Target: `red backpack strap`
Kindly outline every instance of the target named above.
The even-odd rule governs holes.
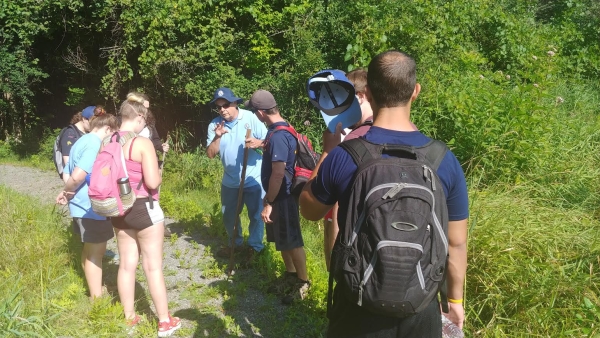
[[[282,130],[288,131],[293,136],[296,138],[298,138],[298,134],[296,130],[290,125],[288,126],[277,126],[275,129],[275,131]]]
[[[265,147],[266,148],[270,140],[270,139],[275,132],[282,130],[288,131],[289,133],[297,139],[298,139],[298,134],[294,128],[291,125],[287,126],[280,126],[282,125],[275,127],[274,131],[265,139],[263,147]]]

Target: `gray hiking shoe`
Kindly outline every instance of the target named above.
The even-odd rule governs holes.
[[[164,237],[166,238],[170,238],[172,235],[172,233],[170,229],[165,225],[164,228]]]
[[[301,300],[305,299],[307,295],[311,285],[310,281],[304,281],[298,278],[297,278],[295,283],[289,291],[285,295],[282,299],[282,303],[285,305],[290,305],[297,300]]]
[[[297,277],[297,273],[291,273],[286,271],[283,275],[276,279],[272,284],[267,290],[268,293],[280,295],[284,295],[291,290],[291,289],[295,284],[298,279]]]

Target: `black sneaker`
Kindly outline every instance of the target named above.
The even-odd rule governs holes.
[[[290,305],[297,300],[301,300],[305,299],[307,295],[311,285],[310,281],[304,281],[298,278],[297,278],[295,283],[282,299],[282,303],[285,305]]]

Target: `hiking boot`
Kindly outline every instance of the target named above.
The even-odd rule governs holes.
[[[166,238],[170,238],[172,235],[172,233],[170,229],[165,225],[164,228],[164,237]]]
[[[305,299],[307,295],[310,288],[310,281],[304,281],[298,278],[297,278],[295,283],[282,299],[282,303],[285,305],[290,305],[297,300],[301,300]]]
[[[263,251],[257,251],[252,247],[244,247],[241,253],[241,258],[242,260],[241,265],[247,268],[248,268],[252,265],[255,260],[257,260]]]
[[[174,332],[175,331],[181,327],[181,323],[179,318],[177,317],[172,317],[169,313],[169,321],[159,322],[158,327],[158,337],[167,337],[171,336]]]
[[[298,279],[296,272],[292,273],[286,271],[283,275],[276,279],[272,284],[267,290],[268,293],[280,295],[285,295],[295,284]]]
[[[230,258],[231,252],[231,248],[229,247],[222,247],[216,252],[216,256],[222,258]]]

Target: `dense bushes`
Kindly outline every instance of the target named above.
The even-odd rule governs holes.
[[[64,104],[106,103],[111,110],[128,89],[140,89],[150,94],[160,122],[160,134],[187,120],[196,134],[192,147],[203,142],[206,125],[212,116],[205,105],[216,87],[227,85],[243,98],[259,87],[272,89],[286,118],[316,140],[323,127],[318,115],[307,103],[304,87],[306,79],[316,70],[326,67],[349,69],[367,65],[373,54],[392,48],[405,50],[417,57],[423,92],[416,105],[414,118],[421,129],[452,144],[466,168],[483,176],[483,182],[515,179],[518,172],[531,169],[531,152],[538,149],[525,139],[542,139],[546,132],[548,114],[555,115],[559,95],[568,102],[567,83],[586,86],[586,79],[596,79],[600,74],[600,5],[594,1],[503,0],[435,1],[351,1],[283,0],[266,2],[261,0],[231,0],[215,2],[200,2],[187,0],[149,1],[106,1],[87,8],[78,0],[38,2],[28,1],[3,3],[0,33],[4,48],[0,52],[0,90],[5,95],[0,102],[1,129],[13,137],[21,136],[13,133],[67,115]],[[49,104],[34,110],[32,98],[35,94],[38,104]]]

